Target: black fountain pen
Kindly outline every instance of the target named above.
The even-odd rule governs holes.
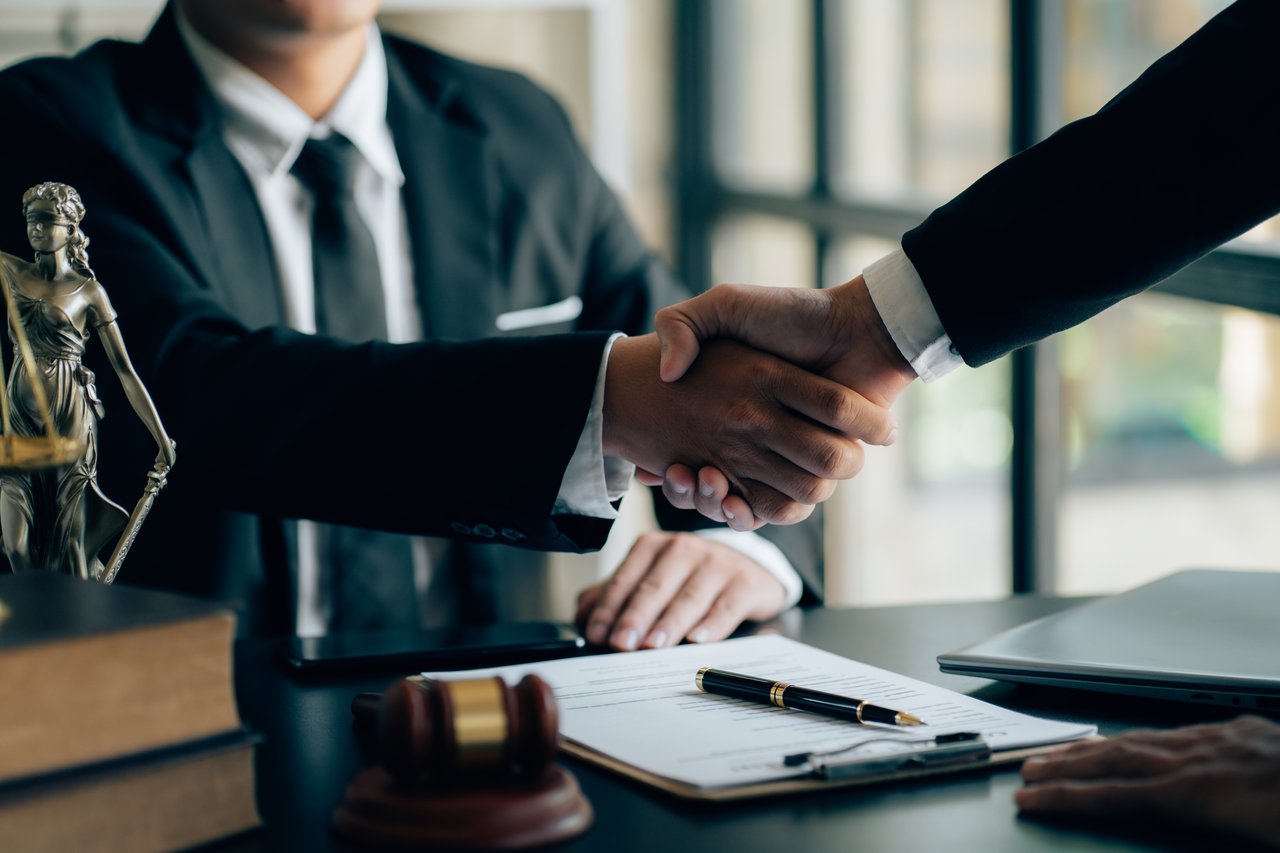
[[[708,667],[703,667],[696,672],[695,682],[700,691],[772,705],[779,707],[811,712],[858,723],[875,723],[903,726],[924,725],[923,721],[910,713],[893,710],[872,704],[867,701],[800,687],[787,683],[733,673]]]

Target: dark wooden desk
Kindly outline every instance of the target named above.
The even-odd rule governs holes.
[[[1011,797],[1019,785],[1017,772],[982,772],[928,782],[723,805],[687,804],[571,759],[566,759],[596,810],[596,825],[585,835],[555,851],[734,851],[972,851],[1225,849],[1211,839],[1161,827],[1052,825],[1018,817]],[[783,631],[812,645],[1029,713],[1096,723],[1105,735],[1136,726],[1166,726],[1223,718],[1227,711],[1174,703],[1138,703],[1131,699],[1050,688],[1005,685],[939,673],[935,656],[1074,603],[1063,599],[1025,597],[996,602],[799,612]],[[314,683],[292,681],[277,663],[267,640],[250,640],[237,645],[237,692],[244,721],[266,736],[258,754],[258,793],[266,829],[229,845],[237,850],[347,850],[329,833],[329,815],[350,777],[366,763],[353,732],[349,701],[356,692],[385,689],[390,677]]]

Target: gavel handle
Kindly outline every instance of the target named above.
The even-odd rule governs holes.
[[[353,697],[350,707],[357,729],[369,734],[375,734],[383,701],[383,694],[375,692],[362,692]],[[427,680],[421,676],[412,675],[406,677],[405,681],[423,683]]]
[[[374,692],[364,692],[356,695],[351,702],[351,710],[356,728],[365,733],[372,734],[376,729],[383,700],[382,694]]]

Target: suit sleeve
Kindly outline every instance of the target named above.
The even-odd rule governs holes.
[[[1275,52],[1280,41],[1280,4],[1270,0],[1240,0],[1159,61],[1095,115],[1069,125],[990,172],[903,237],[903,248],[920,275],[951,341],[968,364],[976,366],[1080,322],[1125,297],[1141,291],[1280,210],[1280,172],[1275,153],[1280,134],[1280,75],[1275,74]]]
[[[0,75],[0,101],[24,119],[24,131],[0,136],[0,203],[13,205],[11,217],[0,218],[0,247],[22,246],[21,195],[26,186],[55,177],[77,187],[86,205],[85,230],[92,236],[91,261],[118,312],[120,328],[139,374],[181,450],[175,474],[214,508],[450,537],[462,527],[488,526],[512,544],[542,549],[583,550],[600,547],[610,524],[598,519],[554,515],[554,503],[562,475],[585,421],[607,333],[592,333],[460,343],[348,344],[273,327],[249,332],[216,303],[181,248],[184,224],[160,215],[156,197],[118,148],[98,138],[110,128],[79,128],[73,110],[28,89],[20,76]],[[554,386],[541,380],[555,374]]]

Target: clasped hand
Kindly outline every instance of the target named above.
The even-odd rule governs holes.
[[[813,475],[840,478],[852,477],[861,467],[863,456],[858,440],[873,444],[891,444],[898,432],[887,409],[915,377],[880,318],[861,275],[847,284],[824,290],[725,285],[658,312],[655,323],[661,348],[660,373],[663,381],[678,386],[699,370],[722,338],[733,339],[778,357],[790,368],[794,381],[812,386],[822,377],[857,393],[840,404],[847,418],[817,417],[812,405],[802,413],[843,433],[855,446],[842,449],[846,465],[823,468],[791,459]],[[807,482],[809,491],[802,494],[778,484],[789,482],[778,470],[750,474],[738,466],[750,460],[729,457],[716,464],[683,456],[677,464],[658,467],[636,457],[641,480],[651,485],[662,484],[667,499],[677,507],[691,509],[743,531],[753,529],[764,523],[791,523],[808,514],[794,505],[824,500],[835,486],[828,482],[823,488]],[[759,489],[756,479],[775,489]],[[751,470],[759,472],[758,460]]]
[[[722,470],[738,496],[765,520],[778,523],[796,523],[811,514],[813,506],[829,497],[837,480],[853,477],[863,465],[863,443],[889,444],[896,434],[896,424],[885,409],[834,380],[814,374],[786,360],[733,341],[719,340],[704,345],[696,363],[683,372],[679,381],[665,382],[659,378],[659,344],[653,335],[618,340],[607,363],[602,443],[607,454],[630,460],[645,471],[663,471],[675,463]]]

